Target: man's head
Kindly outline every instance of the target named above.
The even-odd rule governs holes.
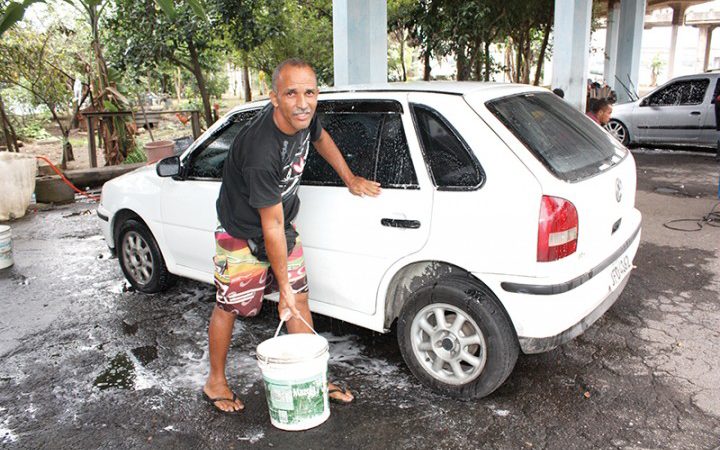
[[[564,98],[564,94],[565,95],[563,90],[559,88],[556,88],[551,91],[556,95],[561,98]]]
[[[606,125],[610,120],[612,112],[612,106],[607,99],[597,99],[591,104],[590,110],[596,117],[601,125]]]
[[[269,96],[275,109],[273,116],[276,124],[281,131],[287,134],[294,134],[299,131],[308,128],[316,109],[318,92],[316,75],[312,67],[306,62],[297,58],[293,58],[284,61],[277,66],[273,73],[272,80],[272,91]]]

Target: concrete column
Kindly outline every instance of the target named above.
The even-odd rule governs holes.
[[[636,93],[638,82],[643,25],[646,5],[646,0],[621,0],[621,6],[619,26],[618,53],[616,72],[617,76],[620,80],[627,88]],[[630,97],[620,83],[616,83],[617,90],[618,103],[625,103],[631,100]]]
[[[592,5],[592,0],[555,0],[555,23],[553,35],[554,40],[553,49],[553,65],[552,88],[559,88],[565,90],[565,100],[580,110],[584,112],[586,103],[586,79],[588,71],[589,48]]]
[[[677,3],[672,5],[673,10],[673,14],[671,30],[671,42],[668,66],[668,78],[673,78],[674,74],[674,69],[676,58],[677,38],[679,29],[684,23],[684,17],[686,9],[686,6]]]
[[[387,82],[387,5],[386,0],[333,0],[333,26],[334,80],[335,86],[383,82]]]
[[[620,10],[620,6],[618,0],[608,0],[608,7],[605,50],[604,55],[604,80],[611,88],[615,89],[615,84],[618,36],[618,30]]]
[[[712,33],[715,27],[714,25],[703,25],[698,27],[699,31],[697,52],[696,55],[696,70],[699,72],[703,72],[707,70],[709,62],[709,55],[711,47]]]

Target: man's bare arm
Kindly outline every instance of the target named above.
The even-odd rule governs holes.
[[[320,138],[313,143],[315,147],[320,154],[334,169],[349,189],[352,194],[360,196],[368,195],[373,197],[381,194],[380,183],[374,182],[353,174],[341,153],[329,134],[323,128]]]
[[[278,204],[258,210],[260,215],[262,228],[268,259],[278,284],[280,295],[278,310],[281,318],[284,309],[289,308],[295,317],[299,317],[299,312],[296,307],[294,294],[289,282],[287,264],[287,245],[285,236],[284,217],[284,213],[282,203]]]

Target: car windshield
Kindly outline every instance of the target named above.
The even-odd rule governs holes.
[[[627,150],[613,138],[563,100],[551,93],[526,93],[498,99],[485,103],[489,110],[558,178],[568,181],[577,181],[597,174],[616,164],[626,156]]]

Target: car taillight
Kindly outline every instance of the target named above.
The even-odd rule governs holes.
[[[574,253],[577,249],[578,229],[578,215],[575,206],[569,201],[562,198],[547,196],[542,196],[538,228],[537,262],[546,262],[558,260]]]

